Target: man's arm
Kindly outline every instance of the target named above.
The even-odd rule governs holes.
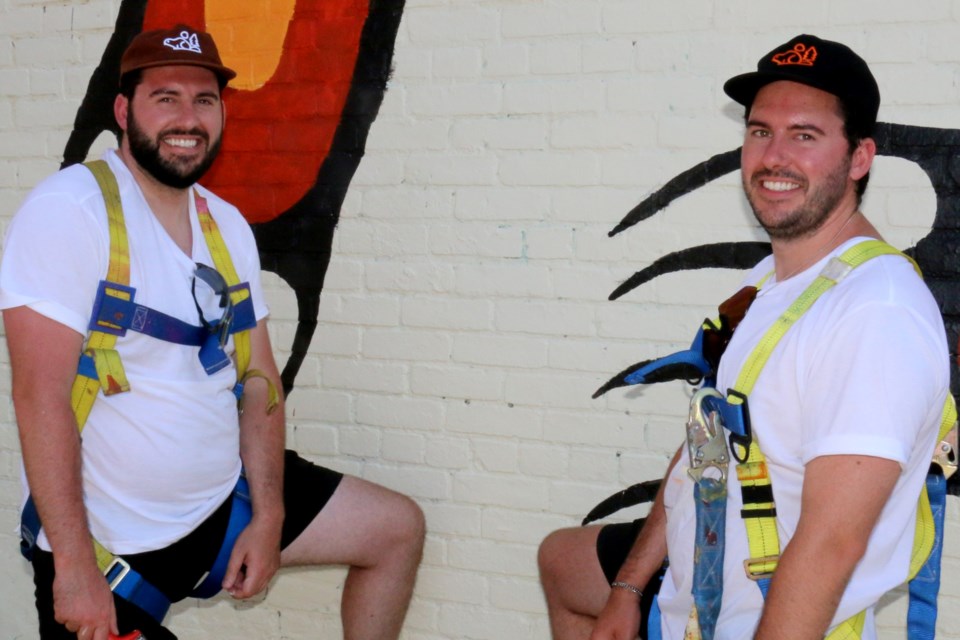
[[[254,377],[246,383],[243,396],[243,411],[240,417],[240,451],[251,493],[253,515],[250,523],[237,540],[225,576],[223,585],[235,598],[247,598],[257,594],[265,587],[279,567],[281,529],[284,517],[283,496],[283,463],[285,436],[284,406],[282,401],[271,413],[267,414],[268,388],[265,379]],[[267,330],[266,320],[261,320],[250,333],[251,355],[249,370],[256,369],[268,376],[279,392],[281,385]]]
[[[671,461],[643,527],[616,577],[616,581],[626,583],[642,589],[661,566],[667,554],[666,533],[666,518],[663,500],[664,488],[673,469],[683,451],[681,446]],[[641,624],[639,602],[639,596],[631,591],[620,588],[613,588],[590,636],[591,640],[632,640],[636,638]]]
[[[861,455],[833,455],[816,458],[806,465],[801,501],[801,514],[796,533],[783,552],[769,591],[755,638],[785,640],[822,639],[828,629],[850,577],[866,549],[869,537],[900,475],[900,465],[893,460]]]
[[[105,579],[97,567],[82,494],[80,439],[70,400],[72,385],[83,340],[81,334],[22,305],[5,311],[3,315],[12,371],[12,392],[25,468],[31,491],[52,549],[56,576],[53,587],[55,618],[74,633],[86,629],[97,640],[106,640],[108,632],[118,633],[112,595]]]

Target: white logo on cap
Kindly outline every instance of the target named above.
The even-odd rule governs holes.
[[[181,31],[179,38],[166,38],[163,42],[164,46],[176,50],[190,51],[197,53],[202,53],[199,42],[197,33],[192,34],[187,31]]]

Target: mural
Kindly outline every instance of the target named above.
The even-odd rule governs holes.
[[[263,268],[280,276],[295,292],[298,305],[298,324],[290,355],[282,370],[283,389],[289,394],[315,331],[323,285],[340,210],[349,185],[363,155],[369,129],[381,107],[405,0],[273,0],[269,2],[238,2],[234,0],[122,0],[115,29],[76,116],[74,128],[64,151],[64,167],[86,160],[91,145],[104,130],[118,133],[112,110],[122,52],[137,33],[183,22],[213,34],[225,64],[238,71],[238,78],[223,92],[229,115],[220,156],[202,183],[238,207],[253,227]]]

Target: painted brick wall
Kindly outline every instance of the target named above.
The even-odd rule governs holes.
[[[430,536],[405,636],[409,640],[547,638],[549,634],[535,566],[536,545],[549,530],[574,524],[598,500],[628,484],[658,476],[681,438],[687,395],[680,386],[614,393],[596,402],[589,395],[606,377],[633,362],[685,346],[695,326],[738,283],[738,272],[718,271],[665,276],[612,303],[605,297],[625,277],[671,251],[708,242],[760,239],[732,175],[687,196],[654,218],[610,240],[606,233],[644,196],[689,166],[740,144],[740,110],[721,93],[724,79],[751,68],[761,53],[801,31],[845,41],[870,60],[884,95],[882,121],[949,128],[960,125],[960,1],[948,0],[899,1],[811,0],[793,9],[780,3],[694,0],[408,0],[396,48],[394,77],[343,209],[320,312],[321,325],[288,404],[289,442],[310,458],[411,494],[426,511]],[[3,228],[29,189],[57,166],[78,105],[110,34],[119,3],[115,1],[0,0],[0,221]],[[284,571],[258,602],[235,604],[225,598],[176,605],[169,623],[182,638],[336,638],[341,569]],[[5,349],[0,358],[0,591],[0,638],[36,638],[29,569],[16,552],[19,456]],[[909,161],[879,158],[864,209],[893,243],[906,248],[927,234],[936,203],[927,177]],[[960,638],[960,501],[950,501],[940,636]],[[274,344],[284,359],[295,329],[296,301],[277,278],[267,274]],[[887,598],[879,615],[883,638],[902,638],[904,597]]]

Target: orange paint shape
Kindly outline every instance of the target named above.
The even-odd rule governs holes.
[[[284,42],[294,10],[296,0],[260,0],[241,2],[234,0],[205,0],[205,20],[207,28],[217,42],[222,59],[225,65],[236,70],[239,76],[230,83],[235,89],[252,90],[263,86],[275,74],[282,55]]]

